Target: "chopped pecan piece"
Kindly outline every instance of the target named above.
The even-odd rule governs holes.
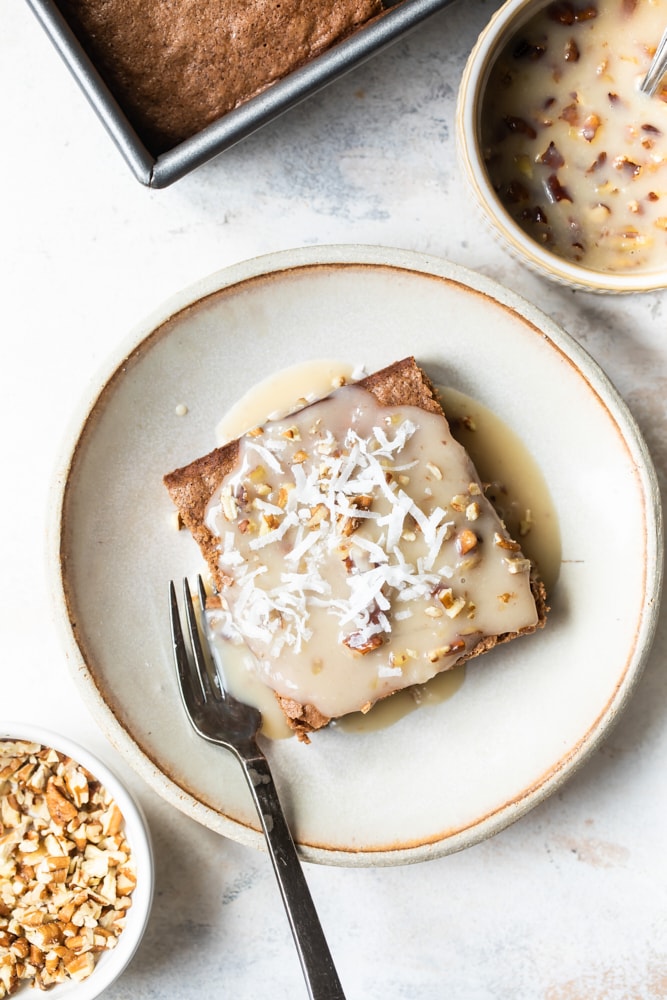
[[[550,174],[545,183],[546,190],[552,202],[556,202],[567,201],[572,202],[572,197],[566,188],[560,182],[556,174]]]
[[[569,38],[564,47],[563,57],[566,62],[578,62],[580,55],[579,49],[574,38]]]
[[[614,168],[628,174],[633,177],[639,176],[642,171],[642,166],[632,161],[626,155],[616,156],[613,162]]]
[[[503,120],[508,130],[513,133],[517,133],[525,135],[529,138],[534,139],[538,136],[534,127],[522,117],[518,116],[505,115]]]
[[[456,541],[457,550],[461,555],[465,555],[476,547],[479,541],[477,535],[471,529],[463,529],[458,535]]]
[[[540,42],[531,42],[522,37],[517,43],[513,50],[513,58],[518,59],[528,59],[534,61],[542,58],[545,54],[547,50],[546,45]]]
[[[565,162],[564,158],[552,140],[545,151],[540,158],[540,162],[556,170],[563,166]]]
[[[576,125],[579,123],[580,115],[578,104],[573,102],[563,108],[559,117],[562,120],[571,125]]]
[[[350,634],[343,639],[344,645],[348,647],[351,651],[365,655],[381,646],[384,642],[383,634],[377,633],[367,637],[363,631],[357,631]]]
[[[580,130],[581,134],[586,141],[591,142],[593,141],[601,124],[601,121],[598,115],[591,113],[586,118]]]
[[[586,172],[588,174],[592,173],[598,170],[606,163],[607,157],[607,153],[603,150],[599,155],[593,162]]]

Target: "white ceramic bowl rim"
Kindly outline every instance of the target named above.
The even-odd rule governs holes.
[[[128,909],[127,922],[115,947],[101,955],[92,974],[81,982],[70,980],[49,989],[48,994],[52,1000],[94,1000],[116,980],[132,959],[142,939],[152,905],[154,882],[154,865],[151,841],[146,819],[140,806],[113,771],[97,757],[68,737],[28,722],[3,719],[0,723],[0,740],[12,740],[38,743],[66,754],[83,766],[109,791],[123,814],[127,837],[131,847],[138,874],[137,883],[132,896],[132,906]]]
[[[458,150],[467,176],[475,195],[489,222],[506,243],[542,273],[586,290],[617,292],[648,291],[667,286],[667,266],[659,270],[624,272],[606,272],[594,270],[569,261],[544,249],[515,223],[500,201],[491,184],[483,162],[478,136],[481,100],[495,56],[505,41],[531,16],[552,0],[506,0],[484,28],[470,54],[461,79],[456,117]]]

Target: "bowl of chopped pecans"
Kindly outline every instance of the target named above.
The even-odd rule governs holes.
[[[119,976],[136,952],[146,925],[153,897],[153,860],[149,834],[141,809],[115,775],[101,761],[65,737],[31,725],[0,723],[0,998],[27,993],[30,986],[49,991],[50,997],[74,1000],[93,1000]]]
[[[543,275],[584,290],[616,292],[646,291],[667,286],[667,82],[651,98],[639,89],[664,29],[663,6],[638,0],[507,0],[482,32],[469,57],[461,82],[457,111],[457,137],[459,157],[478,204],[494,232],[515,256]]]

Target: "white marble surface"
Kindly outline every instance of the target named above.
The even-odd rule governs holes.
[[[51,471],[72,407],[99,366],[135,323],[172,292],[229,263],[289,246],[335,242],[391,245],[428,251],[491,275],[542,306],[589,350],[625,397],[650,445],[662,483],[667,472],[667,299],[664,292],[626,298],[596,297],[551,285],[517,267],[483,233],[455,164],[453,126],[456,87],[467,53],[496,4],[493,0],[461,0],[386,52],[171,189],[148,192],[133,180],[25,5],[5,4],[0,39],[1,118],[4,148],[0,164],[3,318],[0,408],[2,432],[1,716],[26,717],[77,736],[125,776],[148,812],[156,847],[157,893],[148,933],[131,967],[107,993],[109,1000],[224,996],[242,1000],[306,996],[267,857],[212,835],[159,800],[105,741],[74,688],[52,619],[43,553]],[[507,831],[469,851],[423,865],[381,870],[307,867],[307,876],[350,1000],[505,1000],[650,1000],[667,997],[667,865],[665,860],[667,744],[667,640],[663,613],[652,656],[632,702],[606,743],[564,789]]]

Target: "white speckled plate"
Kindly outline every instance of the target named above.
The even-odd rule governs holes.
[[[425,255],[366,247],[315,247],[253,260],[220,272],[177,296],[137,330],[100,379],[74,425],[55,487],[52,563],[71,666],[100,725],[145,779],[169,801],[212,829],[257,847],[263,844],[241,776],[230,755],[197,739],[183,716],[174,678],[167,622],[167,581],[197,572],[201,557],[188,535],[176,532],[162,474],[211,449],[221,413],[250,387],[279,368],[312,358],[335,356],[373,370],[413,352],[433,377],[479,399],[522,438],[548,482],[560,524],[563,560],[547,629],[477,660],[452,698],[414,712],[390,727],[366,736],[332,729],[317,733],[309,747],[287,739],[270,744],[269,755],[296,840],[307,860],[348,865],[391,864],[422,860],[463,848],[503,828],[556,789],[598,744],[625,704],[640,674],[653,636],[661,583],[662,539],[656,477],[644,444],[627,409],[596,364],[573,340],[537,310],[487,279]],[[186,417],[175,413],[180,402],[189,407]]]

